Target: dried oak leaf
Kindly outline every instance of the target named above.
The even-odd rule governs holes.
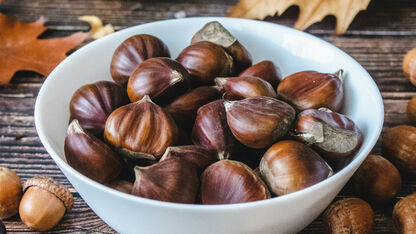
[[[66,52],[78,45],[88,37],[88,33],[79,32],[66,37],[47,39],[36,38],[48,28],[44,26],[45,19],[41,17],[38,21],[31,23],[26,23],[15,20],[5,15],[0,14],[0,84],[4,84],[9,82],[16,71],[23,70],[29,70],[37,72],[43,75],[48,75],[66,56]]]
[[[294,26],[296,29],[303,30],[310,26],[312,24],[320,21],[327,15],[333,15],[337,18],[336,29],[336,34],[341,34],[345,32],[357,13],[362,10],[366,9],[370,1],[371,0],[240,0],[238,4],[232,8],[228,15],[228,16],[233,17],[256,19],[262,19],[269,15],[273,16],[276,12],[279,15],[283,13],[287,8],[293,5],[298,5],[300,10],[299,16]]]

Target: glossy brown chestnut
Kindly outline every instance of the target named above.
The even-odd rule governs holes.
[[[346,116],[329,110],[329,109],[322,108],[318,110],[311,109],[300,112],[295,123],[295,134],[297,139],[311,146],[327,160],[332,161],[336,161],[351,155],[357,151],[362,144],[363,140],[363,134],[355,123]]]
[[[357,192],[364,198],[368,201],[373,204],[384,204],[393,200],[396,195],[401,187],[401,177],[396,167],[386,159],[381,156],[377,155],[368,155],[365,160],[354,174],[353,179]]]
[[[217,21],[213,21],[208,23],[194,35],[191,41],[191,45],[201,41],[208,41],[224,47],[227,51],[234,59],[235,63],[236,70],[237,74],[252,64],[251,55],[241,43],[226,29]]]
[[[140,64],[136,70],[132,74],[129,79],[127,87],[127,92],[129,97],[132,102],[138,101],[147,95],[158,104],[166,104],[181,94],[185,93],[189,87],[189,74],[185,68],[178,62],[169,58],[150,58]]]
[[[201,146],[193,145],[186,145],[184,146],[168,147],[166,151],[162,157],[161,157],[160,161],[166,160],[172,158],[181,158],[186,160],[194,164],[198,170],[202,173],[207,167],[217,161],[218,161],[218,154],[215,150],[211,150]]]
[[[253,148],[264,148],[272,144],[281,138],[287,133],[295,118],[295,111],[289,104],[271,97],[255,97],[237,101],[225,101],[224,104],[226,111],[227,122],[233,135],[238,141],[247,146]]]
[[[73,95],[70,102],[70,121],[77,119],[82,127],[86,130],[97,136],[101,136],[104,130],[106,120],[110,113],[122,105],[126,105],[129,101],[126,91],[122,89],[122,87],[112,82],[106,81],[101,81],[94,83],[85,85],[78,89]]]
[[[179,55],[177,59],[188,71],[191,76],[191,81],[193,86],[202,85],[214,85],[214,78],[219,77],[224,77],[233,75],[234,69],[233,58],[220,46],[210,42],[203,41],[191,45],[185,48]]]
[[[239,100],[247,98],[263,96],[271,97],[276,98],[276,93],[270,83],[267,82],[257,77],[251,76],[243,76],[239,77],[228,77],[230,78],[222,77],[216,78],[215,82],[220,89],[223,94],[223,98],[229,100]]]
[[[327,208],[323,215],[323,219],[324,233],[331,234],[339,233],[362,234],[371,234],[374,226],[374,213],[370,205],[364,201],[360,199],[356,198],[344,198],[344,199],[336,201]]]
[[[124,86],[126,85],[130,76],[136,69],[141,63],[147,59],[155,57],[170,57],[170,53],[168,48],[161,40],[154,36],[146,34],[139,34],[128,38],[119,45],[115,51],[112,58],[110,69],[111,74],[115,82]]]
[[[291,104],[297,109],[301,111],[307,109],[317,109],[323,107],[336,112],[341,109],[343,102],[343,95],[342,69],[335,74],[323,73],[312,71],[304,71],[292,74],[283,79],[278,86],[277,91],[279,97]]]
[[[382,139],[382,148],[383,156],[390,160],[399,170],[399,171],[411,174],[416,176],[416,127],[405,125],[401,125],[392,128],[386,133]]]
[[[195,202],[199,184],[198,174],[195,166],[191,163],[183,159],[173,158],[161,161],[153,165],[146,167],[135,167],[136,180],[133,186],[132,194],[138,196],[156,200],[181,203],[193,203]]]
[[[202,86],[191,90],[175,99],[171,103],[164,107],[165,111],[169,113],[173,118],[178,125],[185,128],[191,128],[194,123],[198,109],[202,106],[208,103],[220,98],[219,88],[215,86]]]
[[[398,233],[403,234],[411,234],[415,233],[416,227],[416,192],[413,193],[409,195],[408,195],[402,199],[398,202],[396,204],[393,209],[392,218],[394,226]]]
[[[165,113],[163,109],[151,101],[151,99],[146,95],[142,100],[123,106],[115,110],[107,119],[104,134],[106,140],[113,146],[126,156],[136,158],[144,158],[152,160],[160,158],[163,154],[168,146],[175,145],[178,140],[179,131],[174,121],[169,115]]]
[[[236,141],[228,126],[226,118],[226,113],[224,105],[224,100],[217,100],[203,106],[198,110],[197,115],[194,126],[192,132],[192,140],[194,144],[203,146],[203,147],[217,151],[219,159],[228,159],[230,156],[235,146]]]
[[[65,156],[68,164],[82,174],[98,182],[102,183],[107,182],[117,177],[122,172],[122,167],[121,158],[107,145],[99,139],[85,131],[80,125],[77,119],[74,119],[70,124],[68,128],[64,146]]]
[[[413,120],[411,121],[416,122],[416,96],[415,96],[408,102],[407,109],[407,114],[410,120]]]
[[[202,204],[226,204],[241,203],[267,199],[270,198],[270,194],[266,186],[259,176],[254,171],[244,164],[240,162],[231,160],[221,160],[208,167],[203,173],[201,177],[201,198]]]
[[[300,142],[289,140],[285,140],[276,143],[267,150],[260,163],[260,170],[262,177],[272,192],[273,192],[277,195],[284,195],[306,188],[322,181],[329,177],[333,174],[333,170],[330,167],[317,153],[307,146]]]
[[[249,67],[239,74],[239,76],[253,76],[258,77],[270,83],[275,90],[282,79],[282,75],[280,69],[271,61],[266,60],[258,63]]]

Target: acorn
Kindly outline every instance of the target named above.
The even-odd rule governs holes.
[[[342,108],[344,94],[343,89],[343,71],[341,70],[333,74],[327,73],[322,73],[314,71],[304,71],[292,74],[283,79],[278,86],[277,91],[279,97],[291,104],[298,110],[300,111],[308,109],[317,109],[322,107],[327,108],[333,111],[337,112]]]
[[[290,128],[295,118],[295,111],[289,104],[271,97],[255,97],[237,101],[225,101],[224,104],[226,112],[227,123],[232,133],[237,140],[243,144],[249,147],[258,149],[268,147],[286,135]]]
[[[110,69],[111,75],[114,81],[119,84],[125,87],[127,83],[130,76],[142,62],[150,58],[159,57],[170,57],[170,53],[168,47],[158,38],[154,36],[146,34],[140,34],[129,37],[125,40],[118,46],[113,55],[111,62]]]
[[[274,62],[267,60],[265,60],[249,67],[243,71],[239,74],[239,77],[246,76],[253,76],[258,77],[270,83],[275,90],[282,79],[282,75],[279,67],[273,63]]]
[[[185,68],[178,62],[169,58],[150,58],[140,64],[134,72],[130,76],[127,87],[127,92],[129,97],[132,102],[138,101],[147,95],[158,104],[165,104],[187,91],[189,87],[189,74]]]
[[[259,176],[250,168],[241,162],[230,160],[221,160],[208,167],[203,173],[201,177],[201,200],[202,204],[230,204],[248,202],[267,199],[270,198],[270,194],[266,186]]]

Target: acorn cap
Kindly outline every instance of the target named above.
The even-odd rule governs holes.
[[[70,191],[64,186],[55,180],[50,177],[44,176],[37,176],[27,180],[23,185],[23,192],[27,192],[26,191],[29,187],[36,186],[48,191],[55,195],[58,198],[62,201],[66,209],[66,211],[69,211],[72,207],[74,203],[74,199]]]

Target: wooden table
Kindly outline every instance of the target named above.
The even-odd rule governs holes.
[[[327,17],[321,22],[310,27],[307,31],[331,43],[345,51],[357,60],[371,74],[378,86],[384,99],[385,111],[385,122],[383,133],[391,127],[401,124],[411,124],[406,115],[405,111],[408,100],[416,94],[416,88],[405,79],[401,67],[403,57],[406,52],[416,46],[416,0],[372,0],[367,11],[359,13],[347,32],[341,37],[332,35],[335,22],[334,17]],[[33,72],[18,72],[8,85],[0,86],[0,166],[11,168],[16,171],[23,181],[36,175],[50,175],[70,188],[75,198],[75,206],[52,232],[84,233],[88,232],[113,233],[114,231],[98,218],[72,187],[45,150],[38,137],[34,125],[33,111],[37,94],[45,78]],[[78,21],[77,17],[84,15],[97,15],[107,23],[111,23],[117,30],[130,26],[158,20],[174,18],[175,13],[183,10],[187,16],[223,16],[237,0],[213,0],[209,1],[197,0],[152,1],[80,0],[5,0],[0,5],[0,12],[24,21],[35,21],[41,16],[46,16],[51,29],[41,37],[63,36],[78,31],[88,31],[89,27],[86,23]],[[392,233],[391,212],[392,204],[381,209],[376,209],[376,220],[375,233]],[[266,18],[267,20],[286,25],[292,26],[298,14],[298,7],[291,7],[283,16]],[[403,175],[403,185],[397,197],[402,197],[416,191],[416,178]],[[17,216],[4,221],[9,232],[28,232],[25,226]],[[303,231],[303,233],[322,233],[321,222],[319,218]],[[337,198],[355,195],[354,189],[349,183]],[[380,140],[372,152],[381,155]]]

